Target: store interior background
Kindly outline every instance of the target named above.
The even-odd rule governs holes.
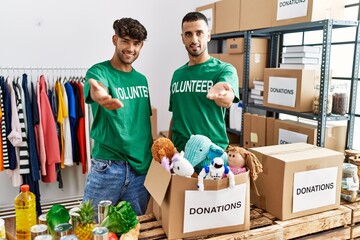
[[[188,61],[187,54],[181,41],[181,21],[183,16],[197,7],[216,2],[216,0],[141,0],[135,1],[113,0],[98,1],[94,0],[61,1],[31,0],[22,0],[12,1],[0,0],[0,75],[11,76],[21,76],[24,72],[23,68],[34,68],[43,70],[26,70],[31,80],[35,82],[40,74],[44,74],[50,82],[54,79],[50,76],[84,75],[86,70],[62,70],[62,68],[72,69],[79,68],[87,69],[98,62],[110,59],[113,55],[114,49],[111,38],[114,33],[112,27],[114,20],[123,17],[130,17],[138,19],[148,29],[148,38],[134,66],[137,70],[145,74],[148,78],[152,105],[157,108],[157,131],[168,130],[171,115],[168,111],[169,89],[172,74],[174,70]],[[61,201],[63,199],[77,199],[82,196],[86,177],[81,171],[81,166],[66,167],[62,172],[64,188],[59,190],[57,182],[49,184],[41,183],[41,202]],[[350,77],[352,68],[353,44],[333,45],[331,52],[331,66],[334,76]],[[7,208],[12,208],[14,199],[20,188],[12,186],[6,171],[0,173],[0,210]],[[352,41],[355,32],[344,29],[340,29],[333,32],[333,40],[343,42]],[[322,34],[318,32],[313,32],[305,35],[305,43],[322,43]],[[358,20],[358,7],[349,7],[345,9],[346,20]],[[298,34],[290,34],[285,39],[285,44],[302,44],[302,37]],[[360,118],[355,119],[355,128],[354,149],[360,149],[360,138],[356,135],[360,128]],[[357,97],[356,114],[360,112],[360,101]],[[359,3],[359,0],[345,0],[345,4]],[[48,68],[54,68],[59,70],[45,70]],[[358,97],[360,90],[358,86]]]
[[[115,51],[111,39],[114,33],[112,26],[114,20],[124,17],[131,17],[137,19],[147,28],[148,37],[138,59],[134,64],[134,68],[146,75],[149,82],[150,94],[152,105],[157,108],[158,131],[167,130],[171,116],[168,111],[169,87],[173,71],[186,62],[188,58],[180,37],[182,17],[189,11],[194,11],[196,7],[215,2],[208,0],[140,0],[136,1],[110,0],[101,1],[93,0],[79,0],[75,1],[67,0],[58,1],[38,0],[22,0],[12,1],[0,0],[0,36],[0,68],[20,68],[20,70],[0,70],[0,75],[21,76],[24,72],[23,67],[46,68],[59,68],[58,70],[31,71],[26,70],[31,80],[35,81],[40,74],[47,76],[69,74],[60,68],[88,68],[95,63],[110,59]],[[64,189],[59,189],[57,182],[46,184],[41,182],[41,201],[45,202],[78,197],[82,195],[86,177],[81,171],[81,166],[68,167],[62,171]],[[8,176],[5,171],[0,173],[0,209],[12,207],[15,196],[18,194],[19,188],[12,186]],[[77,75],[86,73],[73,70],[70,74]]]

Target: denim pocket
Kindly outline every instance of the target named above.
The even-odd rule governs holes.
[[[93,159],[91,160],[92,168],[93,171],[102,172],[106,171],[110,166],[109,165],[109,161],[107,160],[101,160]]]

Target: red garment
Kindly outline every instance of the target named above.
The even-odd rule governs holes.
[[[76,87],[77,86],[79,90],[80,100],[79,98],[81,109],[81,113],[83,113],[77,117],[79,117],[78,122],[78,130],[77,134],[78,142],[80,150],[80,155],[82,166],[82,173],[86,173],[87,171],[86,162],[87,164],[86,146],[85,127],[85,118],[84,99],[83,88],[81,84],[80,83],[76,83]]]
[[[60,162],[60,152],[57,134],[55,122],[50,103],[47,94],[47,89],[44,76],[40,75],[39,86],[40,93],[37,94],[40,96],[39,112],[42,128],[43,128],[44,144],[46,155],[46,170],[47,174],[44,176],[42,176],[42,180],[47,183],[56,181],[56,171],[55,164]]]

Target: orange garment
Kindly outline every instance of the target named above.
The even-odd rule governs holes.
[[[64,128],[63,123],[64,117],[67,117],[68,115],[63,96],[63,94],[60,82],[58,80],[55,84],[55,89],[58,101],[58,107],[57,105],[58,110],[57,117],[57,122],[59,123],[60,141],[61,146],[60,149],[60,154],[61,168],[65,168],[64,161],[65,138],[64,137]]]

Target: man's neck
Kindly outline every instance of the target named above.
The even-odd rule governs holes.
[[[198,56],[193,56],[189,54],[189,61],[188,65],[191,66],[203,63],[210,59],[210,55],[208,53],[204,53]]]

